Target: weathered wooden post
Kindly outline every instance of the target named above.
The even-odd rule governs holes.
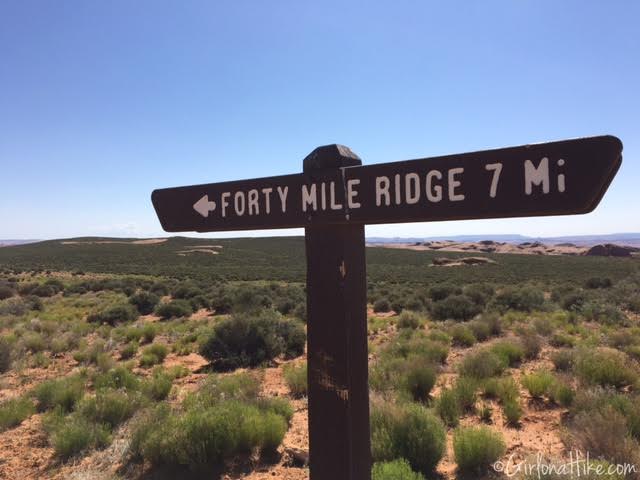
[[[371,459],[369,421],[367,332],[366,304],[367,296],[364,224],[311,225],[305,228],[305,238],[307,269],[308,413],[309,417],[310,479],[365,480],[370,478]],[[330,145],[316,149],[303,160],[303,170],[313,183],[314,173],[362,164],[360,159],[347,148],[339,145]]]

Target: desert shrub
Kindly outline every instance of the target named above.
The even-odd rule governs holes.
[[[570,412],[574,417],[583,412],[587,416],[594,412],[606,413],[612,409],[624,417],[625,423],[625,429],[621,430],[623,437],[626,430],[627,434],[640,441],[640,398],[637,394],[632,396],[628,394],[610,389],[603,389],[600,387],[596,387],[585,390],[579,390],[576,394],[572,403]]]
[[[491,329],[489,325],[485,322],[480,320],[474,320],[469,322],[468,323],[468,327],[477,341],[480,342],[486,341],[491,335]]]
[[[534,359],[538,357],[543,345],[542,339],[540,336],[530,329],[525,328],[519,332],[519,338],[520,344],[523,350],[523,354],[524,358],[530,360]]]
[[[417,360],[409,363],[407,370],[405,374],[407,391],[415,401],[426,401],[436,382],[436,371],[433,366],[426,362]]]
[[[266,451],[274,451],[281,442],[287,428],[287,420],[271,410],[261,411],[258,407],[235,400],[228,400],[217,404],[213,407],[188,408],[184,411],[171,411],[163,406],[151,412],[136,425],[133,432],[131,446],[132,453],[141,457],[153,464],[189,466],[194,469],[200,469],[206,465],[220,465],[226,459],[241,453],[250,452],[254,447]]]
[[[460,470],[465,471],[480,471],[486,469],[503,455],[506,450],[506,446],[501,434],[483,426],[466,428],[462,427],[456,430],[453,437],[453,447],[455,460]]]
[[[441,364],[445,363],[449,350],[448,346],[441,341],[435,341],[428,339],[419,332],[406,339],[400,339],[383,352],[384,356],[408,358],[413,356],[422,358],[425,361],[434,364]],[[447,344],[449,337],[447,335]]]
[[[164,344],[154,343],[143,349],[141,358],[140,359],[140,366],[147,367],[162,363],[167,355],[168,353],[168,348]]]
[[[564,407],[568,407],[572,404],[575,397],[575,393],[569,384],[557,379],[551,386],[547,394],[552,402]]]
[[[164,282],[160,281],[154,283],[149,287],[149,291],[154,294],[158,296],[164,296],[169,294],[170,290],[169,286]]]
[[[429,411],[423,407],[415,404],[395,405],[387,403],[374,403],[371,414],[372,442],[372,453],[374,461],[389,461],[402,458],[406,459],[414,470],[426,473],[432,472],[444,453],[445,449],[445,430],[441,421]]]
[[[172,293],[172,297],[178,299],[189,299],[203,294],[202,290],[196,286],[188,283],[184,284],[180,284],[174,289]]]
[[[483,403],[480,407],[478,411],[478,415],[481,421],[485,423],[490,423],[492,419],[493,411],[493,410],[489,404],[485,403]]]
[[[573,347],[576,343],[574,338],[572,336],[565,334],[561,332],[557,332],[552,335],[549,341],[550,345],[557,348],[562,347]]]
[[[169,374],[162,371],[155,371],[151,377],[143,383],[142,390],[148,397],[155,401],[160,401],[166,399],[170,392],[172,387],[172,379]]]
[[[522,415],[522,409],[519,402],[516,400],[511,400],[502,404],[503,412],[508,424],[514,426],[518,425],[519,422]]]
[[[5,402],[0,403],[0,432],[1,432],[14,427],[22,423],[27,418],[32,415],[35,411],[34,405],[31,399],[25,397],[21,397],[3,401]]]
[[[435,402],[435,410],[439,416],[447,426],[457,426],[459,422],[459,418],[462,413],[456,393],[453,389],[443,389]]]
[[[615,305],[603,303],[595,301],[587,302],[580,308],[580,313],[588,320],[600,323],[604,325],[625,326],[630,322],[626,315]]]
[[[640,293],[635,293],[627,298],[627,308],[631,311],[635,313],[640,313]]]
[[[96,390],[109,389],[118,390],[118,389],[135,391],[139,389],[140,385],[140,381],[136,375],[127,368],[123,366],[118,366],[106,372],[96,375],[93,379],[93,385]]]
[[[15,295],[15,290],[10,287],[6,285],[0,285],[0,300],[4,300],[9,298]]]
[[[503,311],[510,310],[524,311],[527,312],[539,309],[544,305],[544,295],[542,291],[532,287],[507,287],[496,295],[495,300],[496,305]]]
[[[398,328],[403,329],[417,329],[421,324],[421,320],[418,314],[412,311],[404,310],[399,316],[397,323]]]
[[[191,400],[206,406],[211,406],[221,401],[231,399],[246,402],[255,400],[258,396],[260,388],[260,383],[254,375],[245,372],[228,375],[212,375],[208,376],[195,397]]]
[[[476,343],[476,338],[471,329],[464,325],[459,324],[453,326],[449,331],[452,339],[452,343],[459,346],[466,347],[470,347]]]
[[[22,343],[25,349],[33,353],[44,351],[47,347],[46,343],[44,339],[41,334],[34,332],[28,332],[23,335],[22,339]]]
[[[561,305],[564,310],[575,312],[580,311],[582,307],[586,301],[586,297],[584,293],[580,291],[573,291],[564,296],[561,301]]]
[[[490,285],[483,283],[467,285],[463,290],[464,295],[468,297],[475,303],[482,306],[486,305],[493,295],[494,293],[494,288]]]
[[[628,463],[633,464],[638,462],[640,447],[637,442],[630,435],[626,434],[627,424],[623,415],[611,407],[606,407],[602,410],[579,412],[570,424],[570,441],[577,447],[589,453],[595,458],[603,458],[614,463]]]
[[[308,387],[307,378],[307,362],[299,364],[289,364],[284,366],[283,370],[283,374],[288,387],[293,396],[298,397],[306,396]]]
[[[22,316],[30,310],[29,305],[25,299],[21,298],[10,298],[0,303],[0,316],[8,315],[17,316]]]
[[[462,293],[462,289],[456,285],[448,284],[438,284],[440,285],[435,285],[429,288],[428,293],[429,298],[434,301],[440,301],[446,298],[451,295],[458,295]]]
[[[130,358],[134,357],[138,350],[138,343],[135,341],[131,341],[124,345],[120,350],[120,359],[123,360],[132,359]]]
[[[547,337],[551,335],[554,330],[554,326],[550,318],[546,316],[541,316],[543,317],[538,317],[534,318],[533,323],[533,327],[536,333],[543,336]]]
[[[569,349],[562,349],[557,351],[550,354],[550,358],[556,370],[561,371],[566,371],[571,370],[573,366],[574,352]]]
[[[183,299],[179,299],[166,303],[158,304],[155,310],[155,314],[165,320],[173,318],[188,317],[193,313],[193,307],[189,302]]]
[[[472,411],[475,407],[477,397],[476,393],[478,385],[476,380],[468,377],[459,377],[454,385],[453,389],[455,393],[457,402],[461,410],[466,411]]]
[[[404,459],[400,459],[388,462],[379,462],[374,464],[372,468],[371,475],[372,480],[424,480],[424,476],[420,473],[414,472],[408,462]]]
[[[524,349],[521,343],[510,340],[502,340],[493,344],[490,349],[493,353],[497,355],[504,364],[512,367],[520,363],[524,357]]]
[[[34,295],[38,297],[50,297],[56,294],[57,290],[52,286],[44,284],[40,284],[42,285],[38,285],[29,292],[30,295]]]
[[[587,279],[585,283],[585,287],[589,289],[596,289],[609,288],[612,286],[612,282],[610,278],[602,277],[592,277]]]
[[[78,404],[77,408],[78,414],[82,416],[87,420],[92,423],[104,425],[111,429],[120,424],[131,417],[141,404],[140,397],[134,392],[111,390],[103,390],[97,392],[94,397],[86,397]]]
[[[633,365],[625,353],[609,348],[603,347],[598,349],[582,350],[576,353],[574,363],[574,371],[582,382],[592,385],[609,386],[618,388],[633,384],[638,380],[638,375]]]
[[[521,380],[522,385],[527,389],[533,398],[541,398],[545,395],[548,395],[555,383],[555,378],[551,373],[544,371],[537,371],[522,377]]]
[[[256,366],[283,354],[289,358],[301,355],[304,351],[305,335],[303,326],[300,322],[283,318],[274,312],[264,312],[256,316],[237,314],[230,318],[222,320],[214,326],[212,334],[200,345],[200,353],[206,358],[212,362],[215,368],[224,370],[250,366]]]
[[[100,323],[104,323],[113,326],[119,323],[131,322],[138,318],[138,312],[132,305],[126,304],[121,304],[110,307],[100,312],[94,313],[87,317],[87,322]]]
[[[383,313],[391,311],[391,305],[388,299],[386,298],[383,298],[376,300],[373,305],[373,311],[377,313]]]
[[[79,340],[77,334],[70,332],[66,332],[63,334],[55,337],[51,339],[49,348],[53,354],[58,354],[70,351],[78,346]]]
[[[502,404],[517,402],[519,395],[519,390],[516,383],[512,377],[502,377],[500,378],[491,378],[484,381],[482,387],[484,395],[488,398],[498,398]]]
[[[37,409],[41,412],[55,408],[59,408],[65,412],[71,411],[84,394],[84,386],[85,382],[84,378],[78,375],[68,377],[57,380],[48,380],[36,386],[33,392],[37,402]]]
[[[290,319],[284,319],[280,318],[280,321],[276,323],[276,335],[282,339],[284,358],[294,358],[303,355],[306,341],[306,333],[302,324],[298,321]]]
[[[476,304],[469,298],[464,295],[451,295],[442,300],[436,302],[432,304],[431,312],[435,320],[442,320],[451,319],[461,321],[469,320],[482,311],[482,307]]]
[[[54,449],[55,455],[63,460],[66,460],[83,452],[90,449],[104,447],[110,443],[110,434],[107,427],[99,424],[93,423],[89,421],[81,415],[70,415],[51,422],[48,428],[50,432],[50,441]]]
[[[490,335],[493,336],[498,336],[502,334],[502,322],[498,314],[494,312],[487,312],[489,313],[484,313],[479,317],[477,321],[485,324],[489,327]]]
[[[462,361],[459,368],[461,374],[470,377],[480,379],[491,377],[500,374],[506,367],[506,362],[499,356],[495,353],[486,349],[480,349],[467,355]]]
[[[147,315],[152,313],[159,302],[160,298],[156,294],[144,291],[142,291],[133,295],[129,298],[129,302],[137,308],[138,312],[142,315]]]
[[[0,373],[3,373],[7,371],[11,368],[11,359],[12,349],[10,344],[4,337],[0,337]]]

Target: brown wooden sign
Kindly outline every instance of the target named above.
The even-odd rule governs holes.
[[[152,195],[153,203],[164,230],[171,232],[192,231],[204,232],[232,230],[301,227],[322,224],[422,222],[463,219],[573,214],[588,213],[596,207],[620,165],[622,148],[620,140],[612,136],[594,137],[365,166],[352,166],[320,169],[299,174],[155,190]]]
[[[196,231],[200,232],[293,227],[304,227],[307,263],[307,334],[310,480],[369,480],[371,464],[369,417],[366,299],[367,295],[364,224],[587,213],[596,207],[621,164],[622,143],[614,136],[601,136],[556,142],[367,166],[345,146],[331,145],[318,148],[303,160],[303,174],[154,190],[152,201],[164,229],[169,232]]]

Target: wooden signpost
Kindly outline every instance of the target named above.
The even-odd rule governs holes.
[[[586,138],[366,166],[347,146],[331,145],[317,148],[304,159],[302,174],[154,190],[152,201],[163,228],[170,232],[196,231],[203,232],[275,228],[304,227],[307,264],[307,331],[310,473],[312,480],[369,480],[371,462],[369,422],[365,247],[364,224],[577,214],[588,213],[597,206],[621,164],[623,144],[613,135]]]

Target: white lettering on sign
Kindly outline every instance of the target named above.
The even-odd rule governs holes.
[[[308,207],[312,206],[313,211],[317,211],[317,204],[316,185],[311,183],[311,186],[303,185],[302,188],[302,208],[303,212],[306,212]]]
[[[410,173],[405,176],[406,204],[415,204],[419,202],[420,196],[420,179],[417,173]]]
[[[353,209],[360,208],[361,204],[354,199],[359,193],[353,188],[361,183],[359,179],[351,179],[347,181],[347,202],[348,208]]]
[[[264,195],[265,199],[265,210],[267,214],[270,214],[270,195],[273,190],[272,188],[264,188],[261,190]]]
[[[288,193],[288,186],[282,187],[278,186],[277,188],[278,194],[280,198],[281,204],[281,209],[282,213],[286,213],[286,201]]]
[[[455,168],[449,170],[448,175],[448,192],[450,201],[461,201],[465,199],[465,194],[456,194],[455,191],[456,188],[462,185],[460,180],[456,180],[456,175],[464,173],[464,168]]]
[[[403,175],[395,174],[393,181],[393,192],[390,191],[392,187],[389,177],[385,176],[376,177],[375,187],[376,206],[390,206],[392,195],[395,205],[414,205],[419,203],[424,196],[426,201],[433,203],[440,202],[443,198],[444,187],[447,189],[447,199],[452,202],[465,200],[465,194],[461,191],[462,185],[461,176],[464,172],[464,168],[452,168],[447,171],[447,177],[446,186],[442,184],[443,176],[442,172],[435,170],[428,171],[424,179],[424,194],[422,193],[421,180],[419,173],[411,172]]]
[[[244,215],[245,211],[245,204],[246,206],[244,192],[239,191],[235,193],[234,200],[234,209],[237,216],[241,216]]]
[[[390,203],[389,189],[390,185],[389,178],[385,176],[381,176],[376,178],[376,206],[382,206],[382,198],[384,195],[385,201],[385,206],[388,206]]]
[[[558,188],[559,192],[564,192],[565,190],[565,175],[561,173],[561,174],[558,175]],[[565,165],[565,160],[563,159],[559,159],[557,163],[557,165],[561,167]]]
[[[377,176],[374,185],[375,206],[380,207],[421,205],[426,203],[455,202],[464,201],[468,196],[463,184],[465,168],[456,167],[445,170],[435,169]],[[271,215],[275,208],[278,214],[285,214],[295,206],[288,204],[291,185],[274,185],[268,187],[222,192],[218,203],[209,200],[210,194],[202,196],[193,204],[193,209],[205,218],[209,217],[211,212],[220,212],[221,218],[228,218],[231,211],[237,217],[248,216]],[[303,212],[354,210],[364,207],[360,191],[363,180],[359,178],[343,179],[344,184],[333,181],[318,182],[301,185],[301,198],[293,197],[292,202],[301,201],[300,205]],[[555,160],[557,168],[555,183],[550,171],[550,158],[545,156],[538,161],[526,159],[522,164],[524,177],[524,193],[531,196],[536,190],[542,194],[548,194],[555,186],[560,194],[566,190],[565,159]],[[487,173],[488,184],[483,185],[481,191],[474,187],[473,192],[481,192],[483,188],[489,198],[499,198],[501,176],[504,166],[502,162],[493,162],[481,166]]]
[[[249,190],[247,197],[248,199],[248,215],[259,215],[260,211],[259,212],[258,195],[258,189]]]
[[[222,208],[221,213],[222,217],[226,217],[226,209],[229,205],[229,201],[228,200],[231,194],[230,192],[223,192],[221,196],[221,202]]]
[[[485,170],[493,172],[491,183],[489,191],[490,198],[495,198],[497,193],[497,188],[501,171],[502,171],[502,163],[494,163],[485,165]]]
[[[537,168],[530,160],[526,160],[524,164],[525,186],[525,192],[527,195],[531,195],[533,190],[533,185],[537,186],[542,185],[542,190],[545,194],[549,193],[550,188],[549,185],[549,173],[548,158],[543,156]]]
[[[442,180],[442,174],[437,170],[432,170],[427,173],[426,180],[426,191],[427,199],[431,202],[440,202],[442,199],[442,187],[439,185],[433,185],[433,180],[434,176],[437,180]]]

